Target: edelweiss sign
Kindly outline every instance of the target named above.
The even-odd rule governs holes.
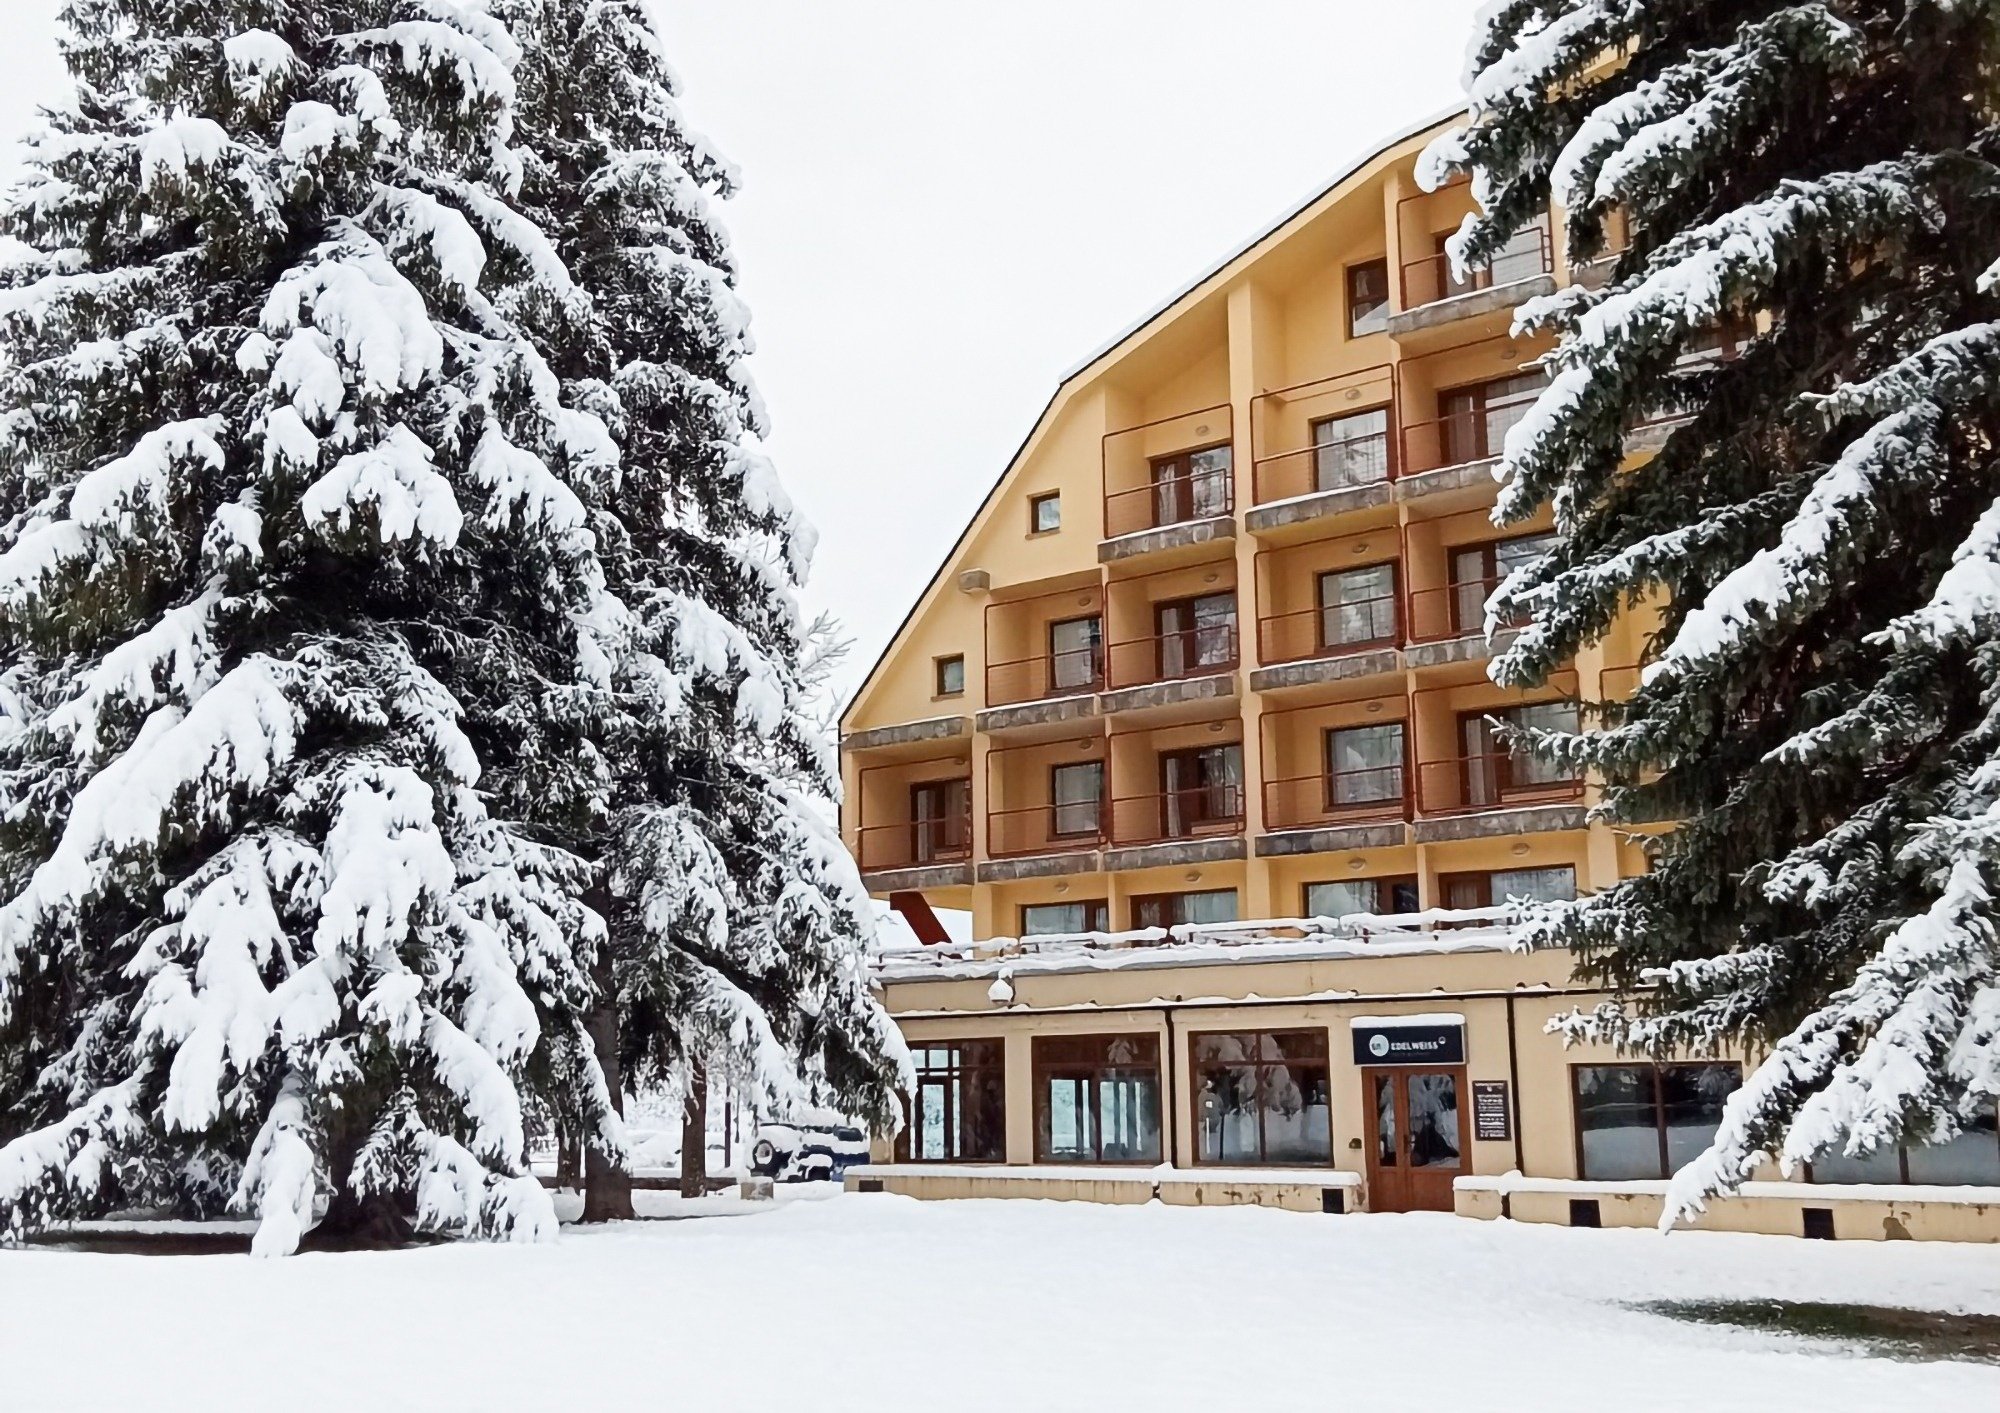
[[[1413,1016],[1409,1017],[1356,1017],[1351,1023],[1354,1063],[1363,1066],[1397,1065],[1425,1063],[1452,1065],[1463,1064],[1465,1056],[1463,1017]]]

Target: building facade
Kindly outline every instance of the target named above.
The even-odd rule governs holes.
[[[1641,849],[1588,817],[1591,783],[1499,747],[1495,722],[1561,727],[1634,683],[1647,624],[1637,614],[1538,692],[1508,692],[1489,683],[1488,598],[1513,566],[1539,553],[1547,522],[1495,529],[1493,458],[1542,385],[1539,342],[1510,332],[1520,303],[1602,271],[1564,267],[1559,211],[1535,220],[1481,271],[1453,273],[1442,244],[1473,206],[1466,185],[1422,192],[1413,167],[1441,121],[1396,138],[1066,379],[842,717],[843,831],[868,883],[932,946],[883,960],[880,979],[922,1067],[913,1147],[862,1180],[941,1195],[1009,1191],[1356,1208],[1426,1207],[1580,1220],[1650,1221],[1663,1179],[1741,1073],[1732,1062],[1656,1068],[1563,1048],[1542,1031],[1555,1012],[1590,1003],[1559,954],[1524,955],[1507,946],[1506,900],[1571,898],[1643,869]],[[1964,1234],[1993,1220],[1975,1182],[1897,1210],[1824,1183],[1718,1206],[1714,1219],[1794,1231],[1836,1199],[1851,1234]],[[980,945],[947,944],[938,908],[969,911]],[[1640,426],[1629,451],[1648,456],[1669,428]],[[1982,1176],[1976,1136],[1953,1172]]]

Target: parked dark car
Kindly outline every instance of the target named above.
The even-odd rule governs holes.
[[[868,1162],[868,1137],[860,1127],[844,1124],[800,1123],[761,1123],[750,1150],[751,1171],[758,1176],[770,1177],[781,1182],[840,1181],[848,1168]]]

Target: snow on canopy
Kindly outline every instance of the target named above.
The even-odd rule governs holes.
[[[1468,172],[1481,208],[1449,242],[1455,261],[1481,261],[1554,199],[1574,264],[1609,254],[1609,280],[1530,302],[1516,314],[1516,336],[1554,335],[1547,390],[1504,439],[1496,521],[1515,522],[1552,503],[1559,536],[1547,559],[1515,572],[1490,605],[1494,622],[1533,621],[1493,658],[1496,682],[1537,684],[1638,607],[1660,607],[1632,700],[1598,708],[1578,734],[1530,743],[1607,784],[1598,816],[1612,823],[1673,822],[1648,871],[1544,922],[1542,937],[1578,947],[1583,970],[1622,989],[1623,1001],[1566,1020],[1565,1031],[1664,1054],[1742,1045],[1766,1056],[1730,1103],[1714,1145],[1675,1180],[1669,1224],[1749,1179],[1769,1157],[1788,1169],[1824,1153],[1948,1139],[2000,1096],[2000,919],[1995,918],[1994,821],[2000,814],[2000,335],[1990,276],[2000,244],[2000,178],[1986,134],[2000,22],[1989,5],[1818,3],[1703,9],[1636,0],[1498,0],[1482,9],[1467,53],[1468,122],[1434,143],[1420,165],[1429,186]],[[1641,420],[1669,427],[1657,457],[1628,459],[1627,436]],[[1739,348],[1733,358],[1691,357],[1721,332]]]

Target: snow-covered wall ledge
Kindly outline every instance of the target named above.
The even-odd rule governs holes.
[[[2000,1187],[1905,1184],[1843,1184],[1753,1180],[1728,1196],[1741,1199],[1802,1201],[1820,1204],[1847,1201],[1894,1203],[1930,1203],[1969,1206],[2000,1206]],[[1584,1180],[1529,1177],[1515,1172],[1502,1175],[1460,1177],[1453,1182],[1456,1192],[1495,1193],[1504,1196],[1533,1193],[1579,1197],[1665,1197],[1670,1184],[1667,1180]]]
[[[1181,1185],[1215,1183],[1235,1185],[1310,1186],[1324,1188],[1358,1189],[1362,1182],[1359,1173],[1321,1168],[1179,1168],[1166,1165],[1149,1166],[1078,1164],[1009,1165],[997,1164],[891,1163],[850,1167],[845,1171],[850,1178],[936,1179],[958,1181],[1093,1182],[1122,1182],[1151,1185]]]

